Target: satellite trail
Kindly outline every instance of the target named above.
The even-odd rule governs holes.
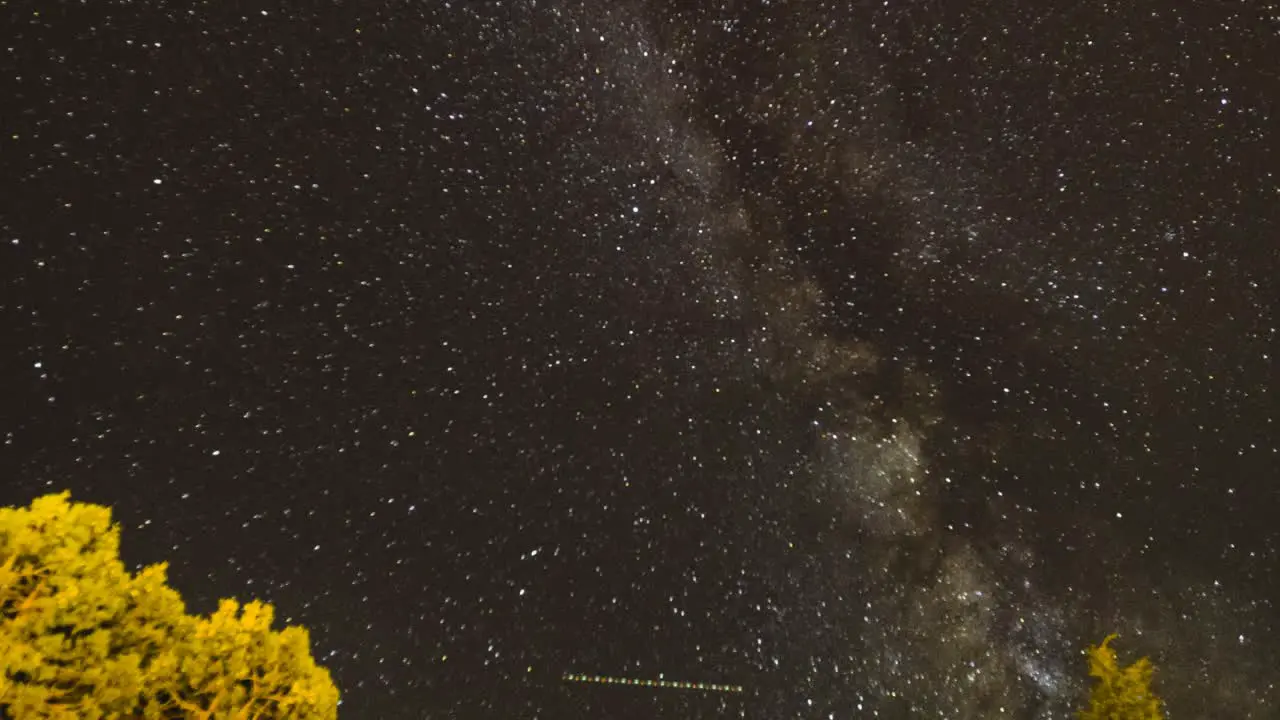
[[[705,683],[642,679],[622,678],[576,674],[565,674],[563,680],[574,682],[610,684],[655,687],[664,687],[697,690],[711,692],[726,692],[739,693],[743,691],[743,686]]]

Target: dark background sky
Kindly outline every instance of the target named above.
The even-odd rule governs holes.
[[[1279,706],[1277,414],[1274,390],[1280,191],[1276,142],[1280,8],[1273,3],[1012,3],[637,2],[577,4],[545,1],[500,3],[9,3],[0,10],[0,282],[1,504],[21,504],[56,489],[115,508],[130,565],[170,560],[172,582],[200,613],[225,596],[270,600],[284,619],[311,627],[315,653],[341,686],[343,718],[1067,718],[1084,691],[1082,646],[1116,630],[1122,655],[1151,654],[1173,718],[1269,718]],[[744,685],[741,695],[561,683],[566,672]]]

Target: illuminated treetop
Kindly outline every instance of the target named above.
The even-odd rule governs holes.
[[[119,560],[120,532],[104,506],[69,502],[69,492],[39,497],[27,508],[0,508],[0,714],[19,720],[31,718],[199,718],[203,720],[334,720],[339,693],[324,668],[317,666],[310,654],[308,632],[299,626],[272,632],[273,610],[269,604],[224,600],[210,617],[187,616],[181,596],[166,584],[166,564],[153,565],[131,575]]]

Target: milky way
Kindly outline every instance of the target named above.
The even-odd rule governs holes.
[[[838,21],[827,14],[759,11],[669,24],[663,32],[625,10],[578,22],[608,29],[600,104],[630,121],[639,147],[652,138],[657,149],[636,162],[666,165],[690,186],[664,203],[699,221],[693,244],[713,309],[751,327],[749,341],[732,344],[725,354],[774,379],[788,399],[812,401],[812,449],[784,486],[822,507],[822,521],[843,529],[821,540],[810,561],[855,556],[821,570],[834,619],[806,632],[781,625],[776,643],[804,647],[806,633],[832,634],[857,651],[843,671],[857,678],[846,693],[903,698],[896,705],[914,716],[1063,717],[1078,700],[1078,643],[1107,624],[1137,629],[1153,611],[1142,602],[1118,604],[1109,618],[1095,615],[1106,597],[1153,580],[1115,556],[1091,558],[1109,567],[1106,582],[1042,592],[1039,578],[1056,570],[1037,561],[1037,546],[1080,542],[1069,550],[1087,555],[1127,541],[1085,526],[1045,533],[1030,518],[1014,520],[998,489],[979,511],[997,528],[983,533],[947,520],[952,506],[972,502],[959,487],[982,482],[972,459],[931,457],[946,435],[962,433],[1000,468],[1035,460],[1010,460],[1029,439],[1066,442],[1070,413],[1109,406],[1104,399],[1053,407],[1091,385],[1107,385],[1109,367],[1072,367],[1054,357],[1064,343],[1077,343],[1094,333],[1124,271],[1110,257],[1046,243],[1052,232],[1024,209],[1020,218],[983,207],[982,199],[1013,193],[947,138],[903,141],[902,112],[891,99],[896,92]],[[987,402],[1024,402],[1019,414],[996,411],[981,424],[948,413],[939,394],[958,384],[941,349],[1005,355],[998,362],[1026,365],[1014,400],[1008,387],[986,387]],[[1255,635],[1262,619],[1251,614],[1259,598],[1228,600],[1201,586],[1182,599],[1213,617],[1235,615]],[[1239,701],[1234,691],[1251,662],[1221,668],[1223,698],[1206,702],[1207,708]],[[1163,647],[1177,673],[1177,653],[1196,653],[1190,643]],[[1039,483],[1071,482],[1046,471]]]
[[[171,561],[174,583],[199,611],[221,596],[260,597],[312,630],[316,653],[344,691],[343,717],[1069,718],[1086,688],[1082,647],[1116,631],[1123,654],[1152,656],[1172,718],[1267,718],[1280,706],[1277,612],[1274,375],[1277,157],[1264,132],[1280,91],[1261,58],[1275,57],[1274,18],[1225,9],[1193,16],[1157,3],[1058,10],[649,1],[258,10],[107,7],[23,16],[13,47],[4,206],[6,358],[5,464],[17,478],[0,498],[18,504],[53,486],[116,508],[131,563]],[[561,682],[565,673],[663,680],[642,688]],[[731,697],[674,691],[668,681],[743,686]]]

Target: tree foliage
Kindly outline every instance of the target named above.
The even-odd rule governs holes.
[[[231,720],[334,720],[339,694],[329,675],[310,655],[308,631],[298,626],[272,632],[273,610],[269,604],[224,600],[209,618],[188,615],[180,595],[166,584],[166,564],[158,564],[131,575],[119,559],[120,532],[105,506],[69,502],[69,492],[39,497],[28,508],[0,508],[0,718],[57,720],[108,718]]]
[[[1150,686],[1154,669],[1149,659],[1144,657],[1124,668],[1118,664],[1116,653],[1108,646],[1117,635],[1111,634],[1100,645],[1087,648],[1089,675],[1096,680],[1091,690],[1088,707],[1080,713],[1081,720],[1163,720],[1162,703],[1153,692]]]

